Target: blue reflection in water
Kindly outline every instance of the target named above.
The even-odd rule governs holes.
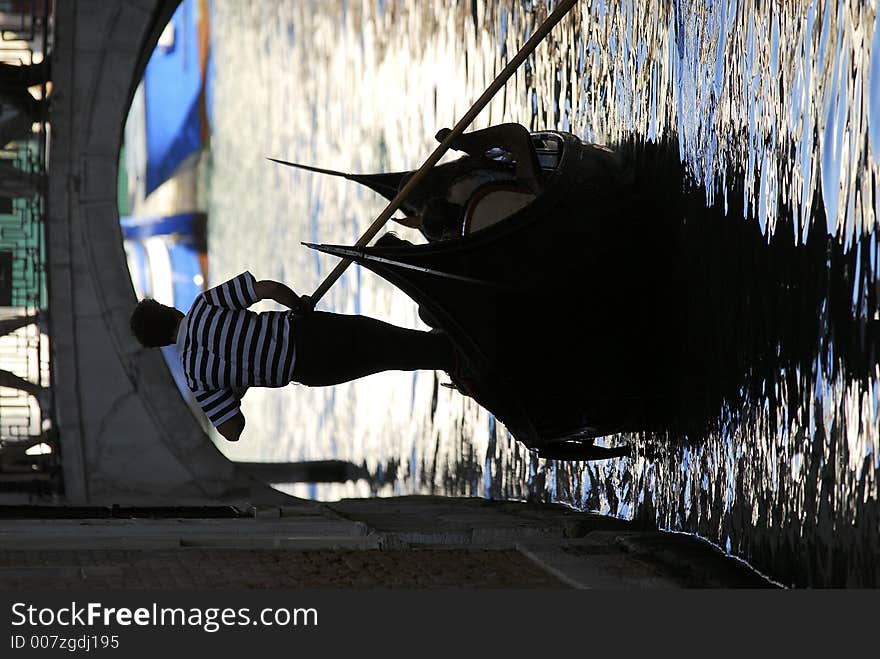
[[[871,44],[868,108],[869,134],[872,153],[875,165],[880,159],[880,12],[876,13]]]

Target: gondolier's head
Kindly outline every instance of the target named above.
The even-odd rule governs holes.
[[[159,347],[173,344],[176,340],[176,334],[180,320],[185,315],[175,308],[164,305],[153,299],[144,299],[137,304],[130,317],[130,328],[136,339],[145,347]]]

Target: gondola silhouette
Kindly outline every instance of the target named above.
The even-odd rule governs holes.
[[[473,207],[464,214],[460,237],[421,245],[388,238],[368,247],[308,244],[312,248],[357,262],[392,283],[418,303],[423,319],[448,335],[470,364],[469,377],[452,376],[455,384],[504,423],[516,439],[546,458],[584,460],[625,455],[629,449],[593,447],[595,437],[634,432],[696,440],[717,425],[725,410],[728,415],[770,391],[779,373],[808,372],[817,352],[821,318],[831,308],[823,302],[835,287],[823,265],[827,257],[847,258],[837,244],[816,232],[807,244],[796,245],[785,230],[786,215],[780,216],[776,234],[768,238],[755,221],[742,218],[742,179],[727,194],[717,189],[715,205],[706,204],[706,190],[686,176],[675,138],[653,143],[633,139],[608,147],[585,143],[569,133],[542,131],[531,136],[546,176],[543,191],[514,213],[472,227]],[[438,165],[402,206],[404,213],[418,216],[430,199],[442,196],[468,176],[483,180],[489,191],[515,190],[503,173],[510,164],[491,153]],[[391,199],[412,172],[346,176]],[[851,334],[853,314],[836,302],[838,334]],[[487,190],[474,189],[469,198],[481,199]]]

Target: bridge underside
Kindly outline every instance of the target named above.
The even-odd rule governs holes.
[[[72,503],[160,504],[245,503],[291,503],[296,501],[257,481],[224,457],[202,430],[178,392],[159,351],[142,349],[130,335],[127,319],[136,301],[124,253],[117,206],[117,170],[124,125],[133,92],[158,38],[179,0],[67,0],[58,3],[55,21],[56,45],[52,58],[51,147],[49,170],[47,243],[55,415],[61,443],[66,499]]]

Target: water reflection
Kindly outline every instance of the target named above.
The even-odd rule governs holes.
[[[766,236],[758,220],[740,221],[737,186],[728,191],[730,216],[694,205],[684,232],[689,308],[686,354],[679,363],[697,378],[680,407],[686,427],[672,433],[671,442],[644,441],[647,457],[638,473],[639,516],[658,519],[665,527],[690,529],[763,566],[771,566],[773,575],[783,582],[810,585],[875,583],[878,542],[876,491],[877,459],[877,296],[870,271],[863,266],[871,257],[872,241],[864,236],[854,240],[850,250],[821,230],[827,220],[819,194],[813,197],[806,241],[796,244],[791,239],[795,218],[779,199],[775,233]],[[608,497],[607,506],[613,512],[621,497]]]
[[[227,452],[243,460],[282,461],[337,458],[368,466],[378,495],[412,492],[545,499],[699,533],[786,583],[805,585],[878,585],[880,455],[875,278],[880,72],[876,8],[857,0],[756,5],[742,0],[654,2],[584,0],[482,115],[474,127],[509,121],[570,131],[589,141],[621,143],[633,136],[678,139],[678,158],[689,178],[688,222],[674,234],[692,308],[704,313],[669,317],[679,356],[677,407],[658,408],[671,416],[652,433],[625,436],[638,447],[635,458],[592,463],[557,463],[534,458],[482,409],[441,386],[433,374],[388,374],[333,389],[250,393],[244,404],[252,436]],[[214,3],[215,125],[212,148],[210,257],[215,281],[251,267],[257,275],[291,281],[298,290],[313,290],[335,261],[300,249],[299,241],[352,243],[382,207],[381,200],[348,184],[265,166],[266,155],[353,171],[414,169],[431,150],[437,128],[454,124],[546,13],[546,4],[514,0],[422,2],[267,1],[259,3]],[[419,323],[413,303],[367,272],[352,269],[327,297],[327,309],[371,314],[405,326]],[[368,484],[291,490],[324,498],[371,494]]]

